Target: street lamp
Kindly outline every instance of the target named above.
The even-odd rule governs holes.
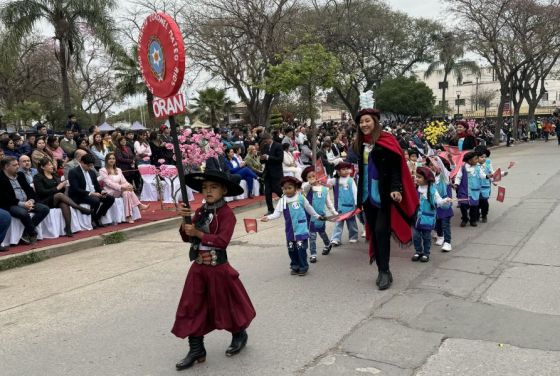
[[[457,115],[461,114],[460,113],[460,101],[461,91],[456,91],[457,97],[456,103],[457,109]]]

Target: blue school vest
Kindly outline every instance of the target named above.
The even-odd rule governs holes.
[[[441,198],[443,199],[452,197],[452,189],[450,185],[446,185],[444,181],[441,178],[438,183],[435,184],[435,187]],[[454,215],[451,202],[450,203],[442,205],[441,207],[437,207],[436,211],[438,219],[448,218]]]
[[[286,204],[286,207],[283,211],[285,222],[285,227],[286,237],[288,241],[299,241],[308,239],[309,235],[308,228],[308,223],[305,209],[304,208],[304,197],[298,192],[298,198],[296,201]]]
[[[311,188],[307,194],[307,198],[309,202],[318,214],[324,216],[326,212],[325,210],[326,206],[326,201],[328,193],[328,189],[326,187],[322,187],[320,191],[315,191]],[[308,213],[307,218],[309,222],[309,230],[312,232],[321,232],[325,231],[325,221],[319,221],[313,218],[312,219]]]
[[[381,207],[381,202],[379,190],[379,173],[373,161],[370,157],[371,152],[367,152],[364,148],[363,163],[363,169],[364,173],[363,184],[363,193],[362,204],[368,200],[369,200],[371,204],[377,207]]]
[[[458,149],[459,151],[463,151],[463,148],[464,138],[460,138],[458,141]]]
[[[480,197],[486,199],[490,198],[491,192],[491,187],[492,185],[490,179],[481,179],[481,186]],[[483,172],[487,175],[491,174],[490,167],[491,161],[488,159],[486,159],[484,164],[482,165],[481,166]]]
[[[462,167],[462,176],[460,184],[458,188],[458,198],[468,198],[468,205],[475,206],[479,205],[480,191],[480,186],[481,180],[479,176],[480,174],[480,169],[478,165],[475,168],[474,172],[474,176],[468,173],[464,164]]]
[[[417,213],[415,227],[417,230],[421,230],[430,231],[434,229],[436,220],[436,212],[435,195],[436,189],[434,186],[430,186],[427,192],[427,196],[426,198],[418,191],[418,195],[420,203]],[[431,201],[433,204],[430,203],[430,199]]]
[[[340,185],[340,178],[336,179],[333,189],[334,193],[335,206],[339,214],[347,213],[355,209],[353,186],[351,183],[352,178],[348,177],[348,183],[346,188],[342,185]]]

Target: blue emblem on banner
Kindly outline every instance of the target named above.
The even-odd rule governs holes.
[[[165,76],[165,59],[162,47],[160,41],[156,37],[152,37],[152,39],[149,44],[148,53],[148,60],[153,74],[159,81],[163,81]]]

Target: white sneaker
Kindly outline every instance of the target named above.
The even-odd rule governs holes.
[[[442,247],[442,249],[441,247],[442,252],[448,252],[452,250],[452,247],[450,243],[445,242]]]
[[[331,243],[329,243],[336,247],[340,245],[341,243],[339,241],[335,240],[331,240]]]
[[[366,236],[366,231],[364,230],[361,235],[362,238],[365,238]]]
[[[351,239],[350,238],[349,243],[356,243],[359,241],[356,239]]]
[[[444,237],[436,237],[435,245],[436,244],[438,246],[442,246],[443,243],[444,245]]]

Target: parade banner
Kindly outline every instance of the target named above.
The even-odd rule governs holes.
[[[315,166],[315,168],[316,180],[325,185],[327,181],[327,177],[326,172],[321,160],[317,159]]]
[[[328,217],[327,220],[334,222],[340,222],[348,219],[354,216],[359,214],[362,210],[359,208],[357,208],[354,210],[344,214],[340,214],[335,216]]]
[[[144,23],[140,32],[138,46],[138,52],[139,66],[145,83],[148,88],[156,97],[163,98],[167,98],[176,94],[180,89],[183,82],[185,71],[185,51],[183,39],[180,29],[171,16],[161,12],[157,12],[148,16]]]
[[[178,93],[174,95],[167,98],[154,98],[152,107],[156,118],[162,118],[184,113],[187,111],[187,106],[185,97],[182,93]]]

